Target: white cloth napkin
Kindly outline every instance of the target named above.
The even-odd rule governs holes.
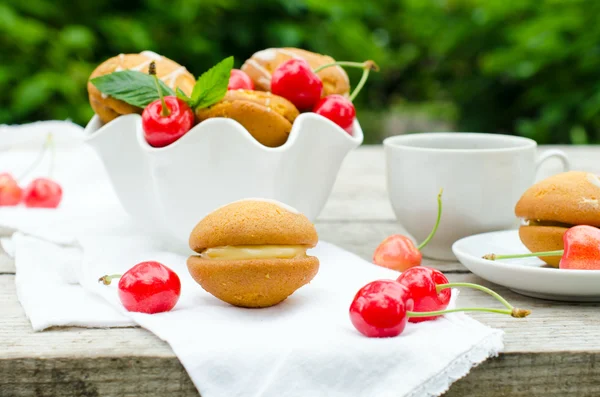
[[[243,309],[230,306],[214,298],[192,280],[185,265],[186,256],[166,251],[159,242],[138,229],[120,207],[97,158],[78,138],[78,127],[68,123],[40,124],[0,130],[0,150],[13,134],[26,131],[36,143],[47,128],[66,129],[74,132],[57,153],[56,179],[64,185],[65,199],[59,210],[29,210],[22,208],[0,208],[0,226],[17,230],[12,239],[3,242],[5,249],[15,257],[17,295],[35,331],[40,331],[51,326],[115,327],[138,324],[169,343],[203,397],[229,396],[284,397],[317,395],[336,396],[436,396],[446,391],[452,382],[468,373],[471,367],[496,354],[503,348],[501,331],[492,329],[463,314],[452,314],[432,322],[408,324],[403,334],[396,338],[368,339],[359,334],[350,323],[348,309],[353,296],[360,287],[374,279],[395,277],[396,273],[373,265],[350,253],[323,241],[310,253],[320,258],[321,267],[315,279],[281,304],[268,309]],[[172,268],[182,279],[182,295],[172,312],[151,315],[126,312],[118,300],[116,285],[105,286],[97,282],[98,277],[111,273],[121,273],[142,260],[157,260]],[[15,173],[35,155],[38,143],[28,145],[22,142],[9,152],[0,152],[0,172],[7,169]]]

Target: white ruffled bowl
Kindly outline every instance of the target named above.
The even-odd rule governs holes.
[[[363,133],[358,121],[354,123],[353,137],[328,119],[313,113],[303,113],[296,118],[287,142],[280,147],[270,148],[260,144],[239,122],[224,118],[212,118],[199,123],[177,141],[163,148],[154,148],[147,143],[143,135],[141,116],[137,114],[121,116],[104,125],[95,115],[85,128],[86,142],[94,148],[103,162],[120,201],[127,212],[138,222],[156,233],[175,249],[188,249],[189,234],[197,222],[214,209],[234,201],[246,198],[261,198],[279,201],[295,208],[314,221],[327,201],[342,162],[346,155],[363,142]]]

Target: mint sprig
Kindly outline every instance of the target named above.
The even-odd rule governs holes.
[[[154,79],[151,75],[136,71],[127,70],[112,73],[91,79],[91,83],[95,86],[104,94],[134,106],[143,108],[155,100],[160,99]],[[197,80],[189,98],[179,87],[175,92],[159,79],[160,88],[164,96],[169,95],[175,95],[187,103],[192,109],[209,107],[223,99],[227,91],[230,76],[234,61],[233,56],[226,58],[201,75]]]
[[[201,75],[198,79],[191,94],[191,108],[206,108],[220,101],[226,94],[232,68],[233,68],[234,58],[231,56],[226,58]]]
[[[137,107],[143,108],[155,100],[160,99],[155,83],[154,78],[150,75],[139,71],[125,70],[104,75],[91,79],[90,82],[95,86],[104,94]],[[159,85],[163,95],[174,95],[173,90],[166,85],[162,80],[159,80]]]

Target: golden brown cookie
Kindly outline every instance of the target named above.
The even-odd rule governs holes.
[[[561,250],[564,248],[563,241],[563,235],[569,229],[565,227],[555,226],[521,226],[519,230],[519,236],[523,244],[532,252],[544,252],[557,250]],[[559,256],[552,256],[550,257],[540,257],[541,260],[554,267],[558,267],[561,257]]]
[[[266,91],[270,91],[271,77],[273,72],[279,65],[288,60],[293,58],[304,59],[314,69],[322,65],[336,62],[332,57],[296,48],[269,48],[255,53],[242,65],[241,69],[248,74],[253,81],[257,90]],[[334,66],[324,69],[317,73],[323,83],[323,92],[322,96],[333,94],[339,94],[344,96],[348,96],[350,88],[348,76],[342,67],[338,66]]]
[[[254,138],[263,145],[270,147],[281,146],[286,142],[294,121],[299,113],[295,106],[285,98],[266,92],[241,89],[237,90],[229,90],[221,101],[207,108],[196,110],[196,116],[199,122],[209,118],[220,117],[230,118],[238,122],[247,129]]]
[[[99,117],[104,124],[121,115],[133,113],[141,113],[142,109],[128,104],[120,100],[115,99],[101,93],[89,80],[96,77],[118,71],[125,70],[134,70],[148,73],[148,69],[151,61],[155,60],[157,71],[157,75],[168,86],[174,90],[178,87],[188,95],[191,94],[195,81],[194,76],[186,70],[186,68],[167,58],[149,51],[145,51],[138,54],[121,54],[107,60],[98,66],[91,74],[87,85],[90,104],[94,111]]]
[[[576,225],[582,224],[600,227],[600,178],[592,173],[579,171],[571,171],[552,176],[535,184],[525,192],[516,205],[515,212],[517,216],[527,220],[560,222],[565,224]]]
[[[198,254],[189,257],[187,263],[188,269],[193,278],[208,292],[218,298],[235,306],[248,307],[268,307],[281,302],[299,288],[311,281],[318,271],[319,263],[318,258],[306,255],[306,250],[317,245],[318,238],[314,225],[303,215],[292,208],[275,201],[262,199],[247,199],[231,203],[215,210],[199,222],[190,235],[190,247]]]

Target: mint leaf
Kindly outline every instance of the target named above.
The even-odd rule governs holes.
[[[223,60],[201,75],[198,79],[194,87],[191,95],[192,105],[193,108],[206,108],[218,102],[224,97],[227,92],[227,88],[229,81],[230,75],[234,60],[233,55]]]
[[[155,85],[154,77],[148,74],[138,71],[124,70],[104,75],[91,79],[91,83],[95,86],[104,94],[137,107],[143,108],[155,100],[160,98]],[[159,83],[163,95],[174,95],[174,93],[163,81],[159,79]]]
[[[188,104],[188,106],[192,107],[192,101],[190,97],[189,97],[178,87],[176,90],[176,96]]]

